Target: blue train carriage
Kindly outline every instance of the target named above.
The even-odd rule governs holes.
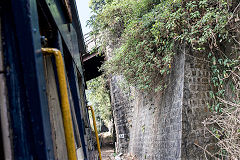
[[[86,103],[85,90],[85,83],[82,65],[82,55],[86,52],[83,37],[76,7],[75,0],[0,0],[0,115],[1,119],[0,159],[15,160],[72,160],[76,159],[83,160],[94,160],[94,149],[91,136],[91,132]]]

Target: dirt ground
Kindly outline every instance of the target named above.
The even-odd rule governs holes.
[[[115,160],[114,157],[114,148],[109,147],[105,147],[101,149],[102,156],[102,160]]]
[[[103,147],[102,149],[101,147],[102,159],[103,160],[136,160],[138,159],[134,158],[131,156],[124,155],[118,156],[114,153],[114,148],[110,147]]]

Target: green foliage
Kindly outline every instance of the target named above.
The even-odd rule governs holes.
[[[212,71],[211,76],[212,76],[211,80],[213,85],[213,90],[216,92],[210,91],[210,97],[212,100],[212,105],[210,106],[209,107],[211,111],[215,112],[222,113],[222,110],[225,104],[220,101],[219,102],[219,98],[225,99],[226,94],[225,93],[227,90],[227,89],[226,85],[229,84],[230,85],[230,89],[228,89],[228,93],[229,92],[231,92],[233,97],[230,101],[234,101],[234,100],[239,97],[236,97],[236,81],[231,79],[237,75],[233,75],[239,72],[239,60],[232,58],[234,59],[230,59],[227,57],[223,58],[225,59],[219,58],[214,57],[216,56],[212,56],[211,57],[212,53],[209,53],[209,59],[210,57],[212,63],[211,68]]]
[[[87,98],[89,101],[90,105],[93,105],[97,120],[100,121],[100,119],[106,122],[106,125],[111,119],[111,108],[110,101],[109,92],[106,87],[106,79],[102,76],[101,76],[87,82],[87,89],[86,94]]]
[[[108,2],[104,1],[100,11],[92,9],[95,14],[93,15],[94,19],[90,20],[95,33],[103,32],[106,30],[110,31],[113,37],[117,37],[121,39],[121,43],[120,47],[116,49],[113,58],[109,61],[103,67],[108,74],[122,74],[129,83],[131,85],[136,87],[141,90],[150,91],[157,91],[164,88],[163,79],[170,71],[173,58],[174,52],[178,43],[186,43],[192,46],[194,50],[202,52],[212,50],[221,44],[220,43],[229,40],[228,23],[228,18],[232,16],[232,14],[228,8],[227,1],[221,0],[201,0],[197,1],[193,0],[187,2],[179,0],[120,0],[113,0]]]

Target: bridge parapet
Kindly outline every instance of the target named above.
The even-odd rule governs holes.
[[[99,47],[98,43],[97,42],[98,39],[97,38],[95,35],[91,35],[90,32],[86,34],[85,33],[84,37],[86,49],[86,53],[83,56],[83,63],[85,71],[85,77],[87,81],[97,77],[101,75],[102,73],[99,69],[104,61],[105,57],[96,50],[95,49]]]
[[[98,46],[97,43],[97,37],[95,35],[91,35],[89,31],[88,33],[85,34],[84,37],[86,49],[87,53],[90,53],[92,50],[93,49],[97,47]]]

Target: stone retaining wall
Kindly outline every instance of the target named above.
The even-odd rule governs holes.
[[[166,83],[169,86],[162,92],[156,93],[152,95],[148,95],[138,92],[132,88],[126,93],[121,89],[120,85],[124,79],[120,76],[115,76],[111,78],[110,85],[110,89],[117,139],[117,152],[128,153],[136,157],[141,160],[147,159],[148,160],[200,159],[204,159],[203,151],[194,144],[195,143],[203,146],[208,140],[204,138],[202,127],[203,127],[201,123],[208,114],[207,103],[209,101],[208,92],[210,89],[210,74],[208,64],[204,59],[204,55],[199,53],[195,55],[188,50],[183,46],[177,50],[174,59],[171,72],[166,79]],[[196,55],[201,55],[197,57]]]

